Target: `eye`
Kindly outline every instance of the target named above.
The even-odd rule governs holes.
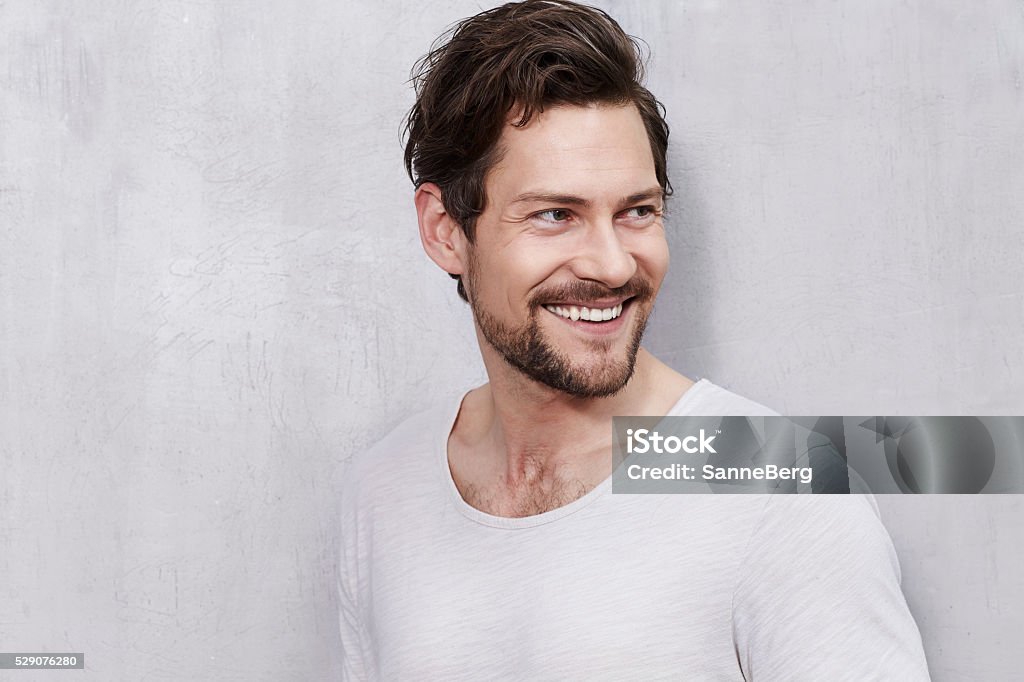
[[[571,212],[566,209],[550,209],[534,214],[533,217],[548,223],[559,224],[567,222],[572,216]]]
[[[656,210],[651,206],[639,206],[627,210],[626,213],[628,217],[643,218],[654,215]]]
[[[638,206],[626,210],[620,215],[624,218],[633,222],[644,224],[651,222],[656,217],[660,215],[660,211],[654,206]]]

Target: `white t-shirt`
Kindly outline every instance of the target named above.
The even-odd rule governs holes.
[[[577,500],[561,508],[527,518],[497,518],[465,503],[451,478],[445,447],[461,401],[410,418],[373,448],[351,459],[342,489],[340,570],[338,584],[345,679],[416,680],[929,680],[919,634],[901,591],[898,559],[869,495],[838,495],[612,494],[610,478]],[[684,394],[669,415],[771,415],[769,410],[702,379]]]

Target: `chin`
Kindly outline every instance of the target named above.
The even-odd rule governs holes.
[[[526,323],[519,326],[509,326],[496,319],[481,306],[474,305],[473,309],[478,328],[486,343],[503,358],[508,365],[537,383],[579,398],[596,398],[613,396],[624,388],[632,377],[646,320],[646,314],[638,315],[632,322],[630,330],[609,328],[607,336],[581,334],[579,328],[574,331],[549,325],[546,318],[533,315]]]
[[[535,372],[530,372],[533,379],[575,397],[588,398],[609,397],[616,394],[624,388],[632,377],[635,369],[636,355],[625,348],[611,354],[602,353],[600,358],[593,358],[594,353],[564,354],[559,353],[561,361],[548,366],[534,368]]]

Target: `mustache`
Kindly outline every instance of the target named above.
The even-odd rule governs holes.
[[[635,298],[645,300],[653,297],[654,289],[650,282],[646,278],[636,275],[620,287],[611,288],[590,280],[576,280],[548,288],[539,291],[530,298],[529,305],[534,308],[539,307],[552,301],[573,300],[584,301],[605,298]]]

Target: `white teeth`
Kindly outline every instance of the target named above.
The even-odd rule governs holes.
[[[580,319],[595,322],[611,320],[621,315],[623,308],[623,304],[619,304],[610,308],[600,309],[593,308],[572,306],[568,307],[545,305],[544,307],[551,312],[564,318],[576,321]]]

